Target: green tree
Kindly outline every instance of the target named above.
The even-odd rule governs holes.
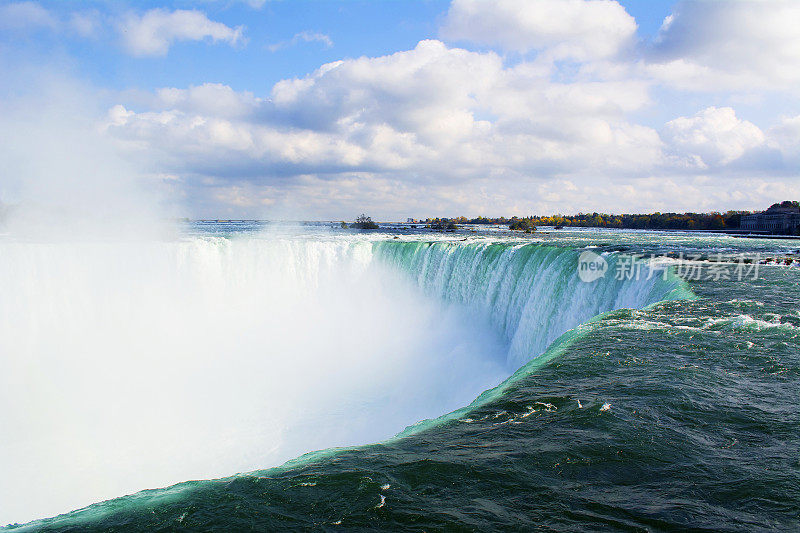
[[[378,229],[379,227],[371,218],[362,213],[351,226],[358,229]]]

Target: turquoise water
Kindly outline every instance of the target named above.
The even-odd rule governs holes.
[[[487,329],[500,349],[492,357],[510,378],[452,412],[441,412],[381,442],[315,452],[275,468],[215,480],[189,481],[169,488],[143,491],[28,525],[25,529],[52,531],[112,530],[116,531],[325,529],[498,530],[715,530],[720,531],[796,530],[800,527],[800,289],[800,268],[766,263],[743,279],[720,277],[718,263],[702,262],[695,271],[676,266],[674,259],[654,259],[649,279],[616,279],[611,273],[631,257],[698,255],[703,259],[746,255],[785,259],[797,256],[800,241],[745,240],[725,236],[638,232],[584,231],[542,233],[529,240],[500,234],[435,236],[398,230],[380,235],[318,234],[314,231],[291,240],[343,239],[369,249],[370,259],[415,290],[458,311],[459,325],[443,319],[444,328]],[[578,256],[588,248],[610,264],[608,276],[588,284],[577,278]],[[456,356],[436,371],[464,380]],[[222,239],[237,239],[237,231],[224,228]],[[206,240],[202,229],[188,238]],[[438,320],[434,313],[419,328]]]

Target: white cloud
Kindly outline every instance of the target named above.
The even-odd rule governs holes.
[[[402,179],[402,175],[367,173],[344,173],[334,178],[310,174],[300,175],[288,182],[252,180],[239,183],[214,178],[184,183],[198,216],[214,217],[272,216],[276,213],[286,217],[338,220],[356,215],[364,210],[379,220],[403,220],[407,217],[478,215],[492,216],[588,212],[604,212],[705,211],[735,209],[762,209],[777,199],[800,197],[800,181],[788,179],[731,177],[722,188],[718,179],[701,176],[689,178],[683,175],[663,176],[644,175],[636,178],[615,178],[587,174],[576,179],[555,178],[544,180],[507,180],[501,184],[490,178],[467,182],[454,187],[450,184],[431,182],[422,184]]]
[[[126,49],[132,54],[138,56],[165,55],[175,41],[196,41],[208,39],[214,42],[222,41],[233,45],[241,40],[243,30],[241,26],[233,28],[219,22],[212,21],[202,12],[195,10],[181,10],[169,11],[165,9],[157,8],[145,12],[142,16],[132,13],[126,15],[119,28]]]
[[[311,43],[312,42],[319,42],[326,48],[330,48],[334,45],[332,40],[328,35],[318,32],[304,31],[294,35],[291,40],[278,42],[267,47],[270,51],[275,52],[282,49],[296,45],[301,42]]]
[[[75,11],[66,16],[61,16],[35,2],[18,2],[0,6],[0,29],[19,31],[27,31],[46,30],[56,33],[66,33],[76,35],[83,38],[91,38],[97,36],[102,26],[102,20],[98,11],[94,10]]]
[[[98,11],[93,11],[75,12],[70,15],[68,27],[80,37],[89,38],[97,36],[100,32],[103,26],[102,18]]]
[[[648,55],[649,71],[658,79],[687,89],[712,91],[752,89],[797,91],[800,81],[800,2],[779,0],[769,2],[748,0],[733,2],[684,1],[679,3],[672,14],[665,21],[657,39]]]
[[[504,49],[521,52],[534,50],[545,51],[554,58],[570,58],[580,60],[613,56],[624,47],[632,44],[636,29],[635,21],[618,2],[609,0],[500,0],[493,2],[477,0],[453,0],[441,30],[442,36],[448,40],[464,41],[499,46]]]
[[[109,115],[109,131],[134,147],[147,147],[151,156],[159,152],[168,172],[195,173],[240,184],[249,180],[271,181],[313,174],[342,177],[358,172],[428,187],[438,184],[512,180],[533,183],[546,177],[591,171],[593,175],[640,172],[662,162],[661,141],[655,129],[625,121],[625,114],[647,103],[646,87],[640,83],[600,82],[553,83],[547,73],[523,64],[506,69],[498,55],[449,48],[439,41],[422,41],[415,49],[375,58],[364,57],[327,64],[306,77],[276,83],[268,100],[232,91],[229,87],[211,84],[185,89],[161,89],[152,99],[150,109],[139,112],[116,106]]]
[[[0,6],[0,28],[5,29],[12,29],[19,30],[33,28],[46,28],[55,29],[59,23],[56,17],[38,3],[29,1],[12,3]]]
[[[768,143],[772,148],[777,149],[788,162],[796,168],[800,168],[800,115],[793,117],[783,117],[780,122],[768,131]]]
[[[498,80],[502,70],[502,61],[495,53],[480,54],[458,49],[448,49],[443,43],[436,41],[421,41],[415,49],[375,58],[364,57],[325,65],[307,77],[281,81],[274,86],[271,97],[279,111],[288,114],[298,123],[316,123],[318,127],[329,127],[344,120],[349,123],[384,123],[399,131],[411,131],[427,137],[431,141],[442,140],[441,133],[459,136],[465,132],[463,126],[472,127],[472,117],[466,117],[477,98],[485,96],[490,87]],[[453,121],[467,120],[468,124],[459,122],[454,129],[442,132],[442,128]]]
[[[795,151],[800,155],[800,115],[793,117],[784,117],[778,125],[769,130],[770,136],[778,146],[787,151]]]
[[[306,75],[281,81],[261,95],[217,83],[160,88],[145,94],[130,90],[109,104],[105,130],[154,176],[170,175],[170,186],[210,215],[237,214],[236,209],[295,204],[310,216],[339,216],[374,205],[374,215],[495,214],[589,210],[655,210],[751,208],[800,193],[800,118],[794,97],[800,85],[798,2],[679,2],[654,43],[636,42],[636,22],[617,2],[606,0],[499,0],[495,2],[455,0],[442,22],[441,36],[466,43],[466,50],[435,40],[421,41],[415,48],[377,57],[362,57],[327,63]],[[0,5],[0,27],[14,31],[49,31],[61,37],[115,38],[118,30],[127,51],[137,55],[164,55],[175,42],[202,40],[232,44],[242,41],[242,29],[210,20],[200,11],[154,9],[113,21],[107,10],[46,9],[33,1]],[[311,42],[316,49],[333,45],[327,34],[305,31],[271,48]],[[678,88],[681,106],[693,106],[688,114],[671,100]]]
[[[765,143],[765,134],[756,125],[736,117],[734,109],[727,107],[720,108],[710,107],[700,111],[692,117],[679,117],[667,123],[662,133],[662,137],[672,148],[678,156],[702,168],[728,164],[742,156],[745,152]]]
[[[789,117],[769,129],[774,120],[752,113],[759,101],[724,96],[715,100],[747,106],[749,121],[739,118],[732,107],[710,107],[699,98],[697,115],[658,120],[653,116],[675,117],[658,86],[659,80],[673,87],[721,91],[756,87],[771,76],[775,89],[795,90],[784,82],[795,74],[767,74],[747,86],[747,70],[757,68],[757,54],[743,65],[714,59],[732,34],[758,42],[758,23],[749,38],[736,24],[712,28],[713,22],[689,21],[709,35],[677,51],[689,4],[681,4],[649,51],[639,48],[640,56],[621,53],[635,40],[636,22],[615,2],[570,0],[562,3],[501,1],[493,4],[454,0],[441,31],[446,37],[538,54],[506,61],[501,52],[460,49],[436,40],[421,41],[414,49],[381,56],[347,59],[326,64],[308,75],[278,82],[267,95],[258,96],[218,84],[162,89],[134,104],[112,109],[107,130],[131,149],[146,153],[158,171],[177,175],[199,205],[260,206],[292,203],[294,198],[318,216],[354,209],[359,201],[401,215],[399,206],[425,206],[409,216],[448,212],[473,214],[600,210],[610,211],[748,208],[800,190],[797,171],[800,119]],[[556,59],[574,59],[565,66]],[[715,7],[698,14],[713,15]],[[791,48],[780,56],[791,59]],[[724,173],[726,187],[718,187]]]
[[[217,83],[207,83],[202,85],[189,87],[188,89],[164,88],[156,91],[156,97],[151,104],[157,109],[175,109],[198,114],[229,118],[238,117],[245,117],[257,111],[263,100],[255,97],[252,93],[246,91],[236,92],[228,86]]]

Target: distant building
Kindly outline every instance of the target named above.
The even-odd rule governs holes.
[[[788,201],[781,204],[776,204],[763,212],[750,215],[742,215],[740,225],[740,229],[746,230],[765,231],[776,234],[796,234],[800,225],[800,208],[796,205],[787,205]]]

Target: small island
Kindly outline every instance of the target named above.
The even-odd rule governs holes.
[[[379,228],[378,224],[373,221],[372,218],[362,213],[361,215],[356,218],[356,221],[350,224],[350,227],[355,229],[370,230]],[[346,223],[342,221],[342,228],[346,228],[348,227]]]

